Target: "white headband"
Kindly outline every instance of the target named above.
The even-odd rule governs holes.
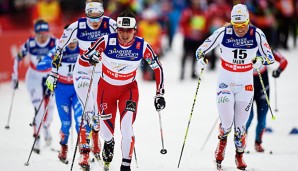
[[[100,13],[102,16],[104,12],[103,5],[103,4],[99,2],[89,2],[91,3],[87,3],[85,7],[85,12],[86,14],[95,13]]]
[[[117,27],[120,28],[136,28],[136,19],[131,17],[117,17]]]

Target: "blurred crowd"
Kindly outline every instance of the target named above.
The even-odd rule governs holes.
[[[252,24],[260,28],[265,34],[270,45],[274,48],[278,48],[289,49],[288,39],[290,35],[294,37],[294,46],[296,46],[297,25],[298,11],[298,4],[297,0],[204,0],[104,0],[105,15],[115,19],[120,12],[124,9],[129,8],[135,12],[139,18],[138,27],[138,34],[146,39],[153,47],[158,55],[162,56],[165,51],[171,48],[173,37],[177,32],[181,32],[184,38],[183,44],[184,52],[182,58],[180,79],[184,80],[184,70],[186,59],[190,57],[193,61],[191,78],[197,78],[195,71],[195,60],[194,53],[196,49],[210,34],[230,20],[230,12],[233,4],[240,3],[246,4],[250,12],[250,20]],[[0,0],[1,3],[0,8],[0,29],[3,31],[15,28],[20,29],[27,28],[31,28],[34,20],[38,18],[42,18],[49,22],[51,27],[55,29],[61,26],[72,22],[79,17],[84,15],[85,0],[76,1],[70,0]],[[216,59],[214,51],[208,56],[210,63],[210,69],[215,69]],[[147,73],[148,66],[143,65],[142,68],[144,72],[144,78],[149,80],[154,79],[152,73]],[[163,49],[161,37],[166,37],[168,41],[167,49]]]

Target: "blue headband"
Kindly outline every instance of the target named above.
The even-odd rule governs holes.
[[[48,23],[36,23],[34,26],[34,31],[37,33],[45,31],[43,32],[45,32],[49,31],[49,27]]]

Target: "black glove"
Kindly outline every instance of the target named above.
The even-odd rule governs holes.
[[[280,75],[282,71],[282,70],[279,66],[279,68],[275,70],[272,72],[272,76],[275,78],[278,78]]]
[[[165,99],[164,99],[163,95],[159,94],[155,96],[154,103],[156,110],[156,111],[160,111],[164,109],[166,105]]]
[[[94,66],[95,65],[100,62],[101,58],[100,60],[101,57],[100,54],[96,51],[91,55],[89,57],[89,63]]]

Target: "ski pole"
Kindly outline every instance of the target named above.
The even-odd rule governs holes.
[[[7,129],[11,128],[10,127],[9,125],[11,116],[13,103],[15,94],[15,90],[17,89],[14,89],[13,92],[10,106],[8,118],[7,123],[8,124],[4,127]]]
[[[218,116],[212,127],[210,131],[207,136],[206,140],[204,142],[200,150],[200,151],[204,151],[202,150],[206,147],[205,146],[209,139],[212,133],[216,126],[219,119],[219,118]]]
[[[72,171],[74,162],[76,156],[77,148],[79,143],[80,137],[79,139],[80,134],[83,124],[84,118],[86,107],[88,101],[92,86],[93,80],[95,69],[96,65],[95,67],[94,65],[92,71],[89,85],[87,93],[87,97],[86,98],[84,107],[81,119],[80,127],[78,133],[76,144],[74,152],[71,166],[70,171]]]
[[[193,112],[196,101],[197,95],[199,88],[199,87],[201,83],[201,77],[203,73],[204,69],[205,68],[202,68],[200,74],[198,81],[196,90],[193,103],[191,110],[191,111],[187,127],[184,139],[183,144],[181,151],[181,152],[178,164],[178,168],[179,168],[181,159],[182,157],[183,152],[186,141],[186,140],[188,133],[189,128],[192,117]]]
[[[25,164],[25,166],[29,166],[29,161],[31,157],[33,150],[34,147],[37,139],[38,139],[38,137],[40,130],[42,124],[45,116],[47,112],[49,104],[46,106],[46,107],[42,117],[42,119],[38,127],[37,133],[36,133],[34,141],[27,161]],[[49,102],[50,101],[53,95],[52,91],[49,98]]]
[[[276,118],[273,114],[270,104],[270,102],[266,91],[262,77],[259,69],[258,68],[256,69],[259,77],[262,88],[265,95],[267,104],[270,110],[272,118],[272,120],[275,120]]]
[[[41,106],[43,103],[46,97],[46,95],[44,95],[43,98],[38,107],[35,111],[35,115],[33,119],[32,123],[28,124],[31,126],[35,126],[35,120],[38,113],[41,107]]]
[[[166,154],[167,152],[167,151],[164,147],[163,131],[162,127],[161,114],[159,110],[158,113],[159,117],[160,131],[162,145],[162,149],[160,151],[161,154]]]
[[[275,87],[275,112],[278,112],[277,103],[277,82],[275,77],[274,81]]]
[[[136,149],[134,145],[134,154],[136,165],[137,169],[138,167],[137,158]]]

